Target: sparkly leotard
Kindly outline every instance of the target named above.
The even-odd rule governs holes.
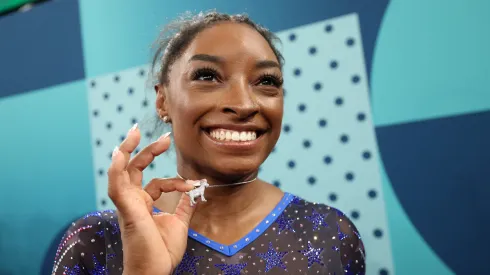
[[[286,192],[280,202],[258,226],[240,240],[232,245],[222,245],[189,229],[187,249],[181,262],[173,274],[221,274],[225,275],[250,274],[365,274],[365,251],[360,236],[352,222],[340,210],[321,204],[310,203]],[[88,214],[73,223],[61,241],[55,259],[53,274],[91,274],[95,275],[110,274],[122,274],[123,267],[122,245],[119,227],[115,211],[102,211]]]

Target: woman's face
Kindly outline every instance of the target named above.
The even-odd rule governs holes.
[[[232,23],[220,23],[204,30],[197,35],[184,52],[170,68],[168,86],[161,89],[165,96],[159,95],[157,101],[160,113],[168,115],[171,119],[179,164],[187,169],[191,167],[198,173],[244,176],[249,173],[255,172],[268,156],[280,136],[283,111],[282,73],[277,58],[265,39],[254,29],[244,24]]]

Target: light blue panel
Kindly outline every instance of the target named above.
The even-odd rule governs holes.
[[[466,0],[436,0],[432,1],[418,0],[405,1],[392,0],[387,11],[377,42],[372,69],[372,100],[375,125],[386,125],[459,114],[490,109],[490,89],[488,82],[490,75],[490,33],[487,29],[490,25],[490,1]]]
[[[391,242],[393,255],[396,266],[396,275],[430,274],[445,275],[449,275],[454,274],[439,258],[422,238],[405,213],[393,190],[389,179],[383,167],[382,174],[384,197],[388,215],[388,219],[391,237]]]
[[[155,130],[155,122],[154,118],[155,110],[154,104],[155,100],[154,91],[145,89],[147,82],[147,66],[141,66],[110,74],[101,76],[88,80],[88,92],[91,135],[93,163],[93,179],[95,183],[97,206],[99,210],[115,209],[114,205],[107,195],[108,181],[106,172],[111,163],[111,155],[114,147],[120,143],[134,123],[138,122],[141,131],[143,135],[139,149],[143,148],[159,136],[148,135]],[[169,151],[156,159],[144,172],[144,183],[154,178],[168,177],[176,174],[176,165],[175,154]]]
[[[373,199],[368,196],[369,189],[382,195],[381,178],[379,172],[377,148],[369,101],[369,91],[359,24],[357,13],[339,17],[279,32],[279,36],[283,42],[283,51],[286,61],[284,69],[285,79],[285,109],[282,134],[276,149],[262,167],[261,177],[272,183],[279,184],[283,190],[296,194],[310,201],[325,203],[341,210],[351,217],[362,236],[367,252],[367,274],[379,274],[381,269],[392,273],[394,268],[391,255],[390,235],[391,230],[388,226],[384,202],[381,198]],[[381,237],[375,237],[377,230],[383,233]],[[363,114],[365,119],[358,119],[358,114]],[[294,167],[290,166],[289,161],[294,161]],[[342,141],[344,134],[349,140]]]
[[[6,274],[38,274],[49,246],[53,242],[59,242],[53,239],[66,225],[86,212],[95,210],[91,150],[87,109],[87,99],[84,81],[80,81],[10,97],[0,100],[0,122],[2,126],[0,148],[2,155],[0,159],[0,270]]]

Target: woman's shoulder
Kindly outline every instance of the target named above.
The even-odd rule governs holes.
[[[88,213],[73,221],[66,231],[61,241],[60,247],[69,244],[75,245],[75,243],[82,242],[93,243],[94,246],[98,243],[104,243],[107,238],[111,240],[120,238],[120,229],[116,211],[112,210],[105,210],[103,211],[97,211]]]
[[[112,210],[106,210],[104,211],[97,211],[86,214],[71,223],[71,224],[60,241],[55,257],[53,270],[53,274],[70,274],[83,271],[92,271],[105,267],[107,259],[111,259],[118,262],[121,248],[120,231],[116,212]]]
[[[311,202],[293,194],[289,208],[296,213],[301,214],[299,218],[302,218],[311,222],[314,231],[321,228],[326,228],[335,229],[338,233],[342,233],[360,239],[360,235],[354,223],[344,212],[339,209],[323,203]]]
[[[305,210],[310,209],[313,211],[320,212],[325,215],[336,214],[336,215],[344,217],[345,215],[341,210],[332,206],[323,203],[313,202],[305,199],[297,195],[286,193],[291,197],[291,201],[290,205],[295,208],[299,209],[303,209]]]
[[[365,274],[365,256],[366,258],[365,248],[360,233],[350,218],[339,209],[322,203],[314,203],[303,199],[297,196],[293,196],[287,211],[290,218],[300,222],[298,230],[304,234],[313,236],[313,240],[320,239],[327,245],[323,248],[332,253],[333,250],[340,255],[343,269],[349,274]]]
[[[91,228],[110,227],[119,228],[118,223],[118,219],[116,210],[104,210],[102,211],[98,211],[90,212],[73,221],[70,228],[72,229],[87,228]]]
[[[96,247],[105,245],[105,243],[120,239],[120,229],[116,211],[112,210],[106,210],[102,211],[97,211],[88,213],[73,221],[66,231],[62,239],[58,250],[60,250],[64,247],[72,247],[78,244],[90,245],[92,247]]]

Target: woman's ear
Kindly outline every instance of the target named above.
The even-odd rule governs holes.
[[[155,102],[156,106],[156,110],[159,117],[163,119],[163,117],[167,116],[168,118],[168,113],[166,101],[167,97],[166,96],[166,90],[165,86],[161,84],[158,84],[154,86],[154,87],[156,94],[156,100]]]

